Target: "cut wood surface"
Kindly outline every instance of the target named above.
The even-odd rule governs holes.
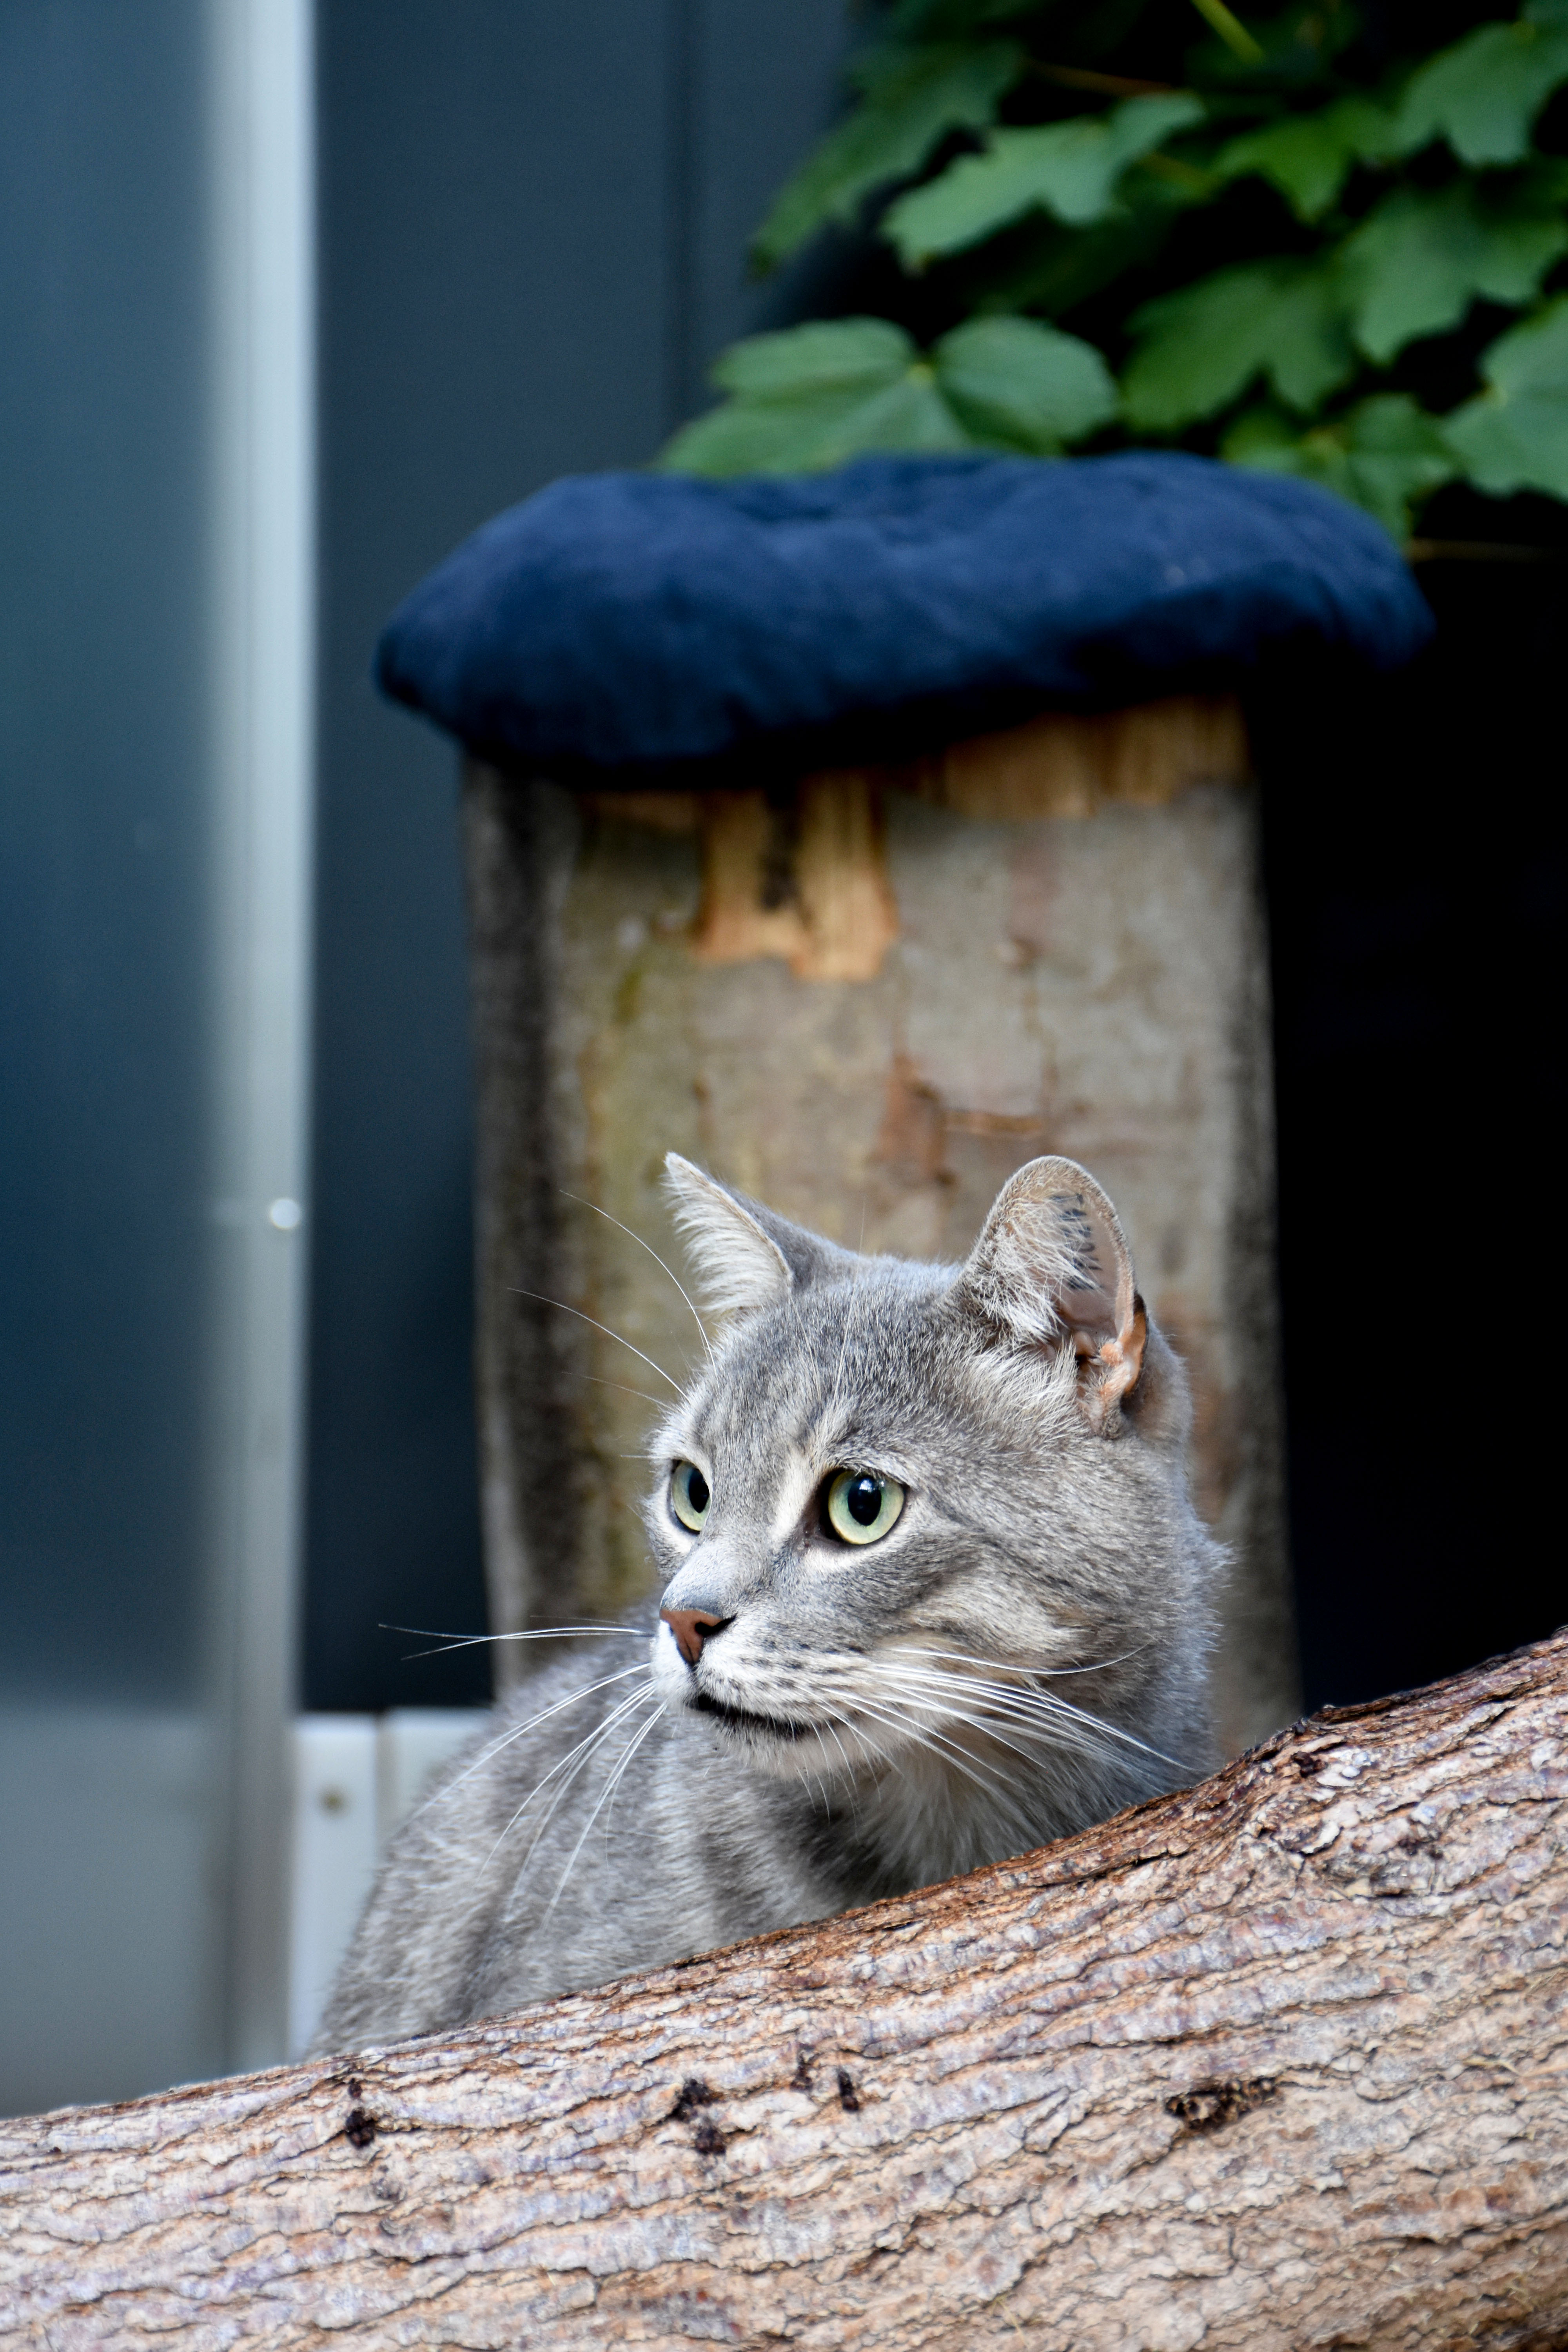
[[[1007,1867],[424,2042],[0,2126],[0,2305],[11,2341],[63,2352],[149,2346],[677,2346],[1158,2347],[1549,2347],[1568,2339],[1568,1642],[1564,1635],[1410,1697],[1325,1714],[1270,1741],[1203,1783]]]

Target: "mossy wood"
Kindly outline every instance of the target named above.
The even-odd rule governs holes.
[[[1551,2352],[1568,2337],[1568,1642],[1564,1635],[1408,1698],[1330,1712],[1270,1741],[1194,1790],[1141,1807],[1058,1846],[930,1891],[433,2040],[0,2126],[0,2304],[8,2342],[41,2352],[214,2352],[230,2346],[553,2347],[796,2345],[816,2352],[1209,2351],[1355,2345],[1370,2352]]]
[[[466,787],[479,1087],[479,1370],[491,1622],[500,1632],[616,1614],[647,1588],[638,1507],[651,1412],[700,1343],[678,1290],[632,1234],[680,1268],[658,1181],[671,1147],[838,1242],[927,1256],[963,1255],[1004,1178],[1032,1155],[1062,1151],[1091,1168],[1122,1213],[1150,1304],[1187,1360],[1197,1408],[1194,1461],[1199,1505],[1235,1551],[1215,1676],[1219,1734],[1229,1753],[1289,1718],[1298,1703],[1282,1521],[1267,961],[1258,868],[1257,801],[1239,705],[1228,698],[1179,698],[1100,716],[1050,714],[899,769],[808,775],[793,785],[711,794],[579,793],[471,765]],[[500,1652],[503,1675],[525,1663],[521,1645]]]

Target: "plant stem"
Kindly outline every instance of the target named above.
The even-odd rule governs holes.
[[[1073,89],[1079,89],[1114,97],[1176,93],[1174,85],[1031,59],[1027,69],[1052,83]]]
[[[1262,61],[1265,54],[1263,48],[1222,0],[1193,0],[1194,6],[1235,55],[1246,62],[1255,64]]]

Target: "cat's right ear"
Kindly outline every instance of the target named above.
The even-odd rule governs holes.
[[[1100,1186],[1077,1162],[1049,1156],[1027,1163],[1005,1185],[959,1277],[955,1294],[961,1303],[1022,1345],[1049,1349],[1069,1344],[1081,1367],[1085,1402],[1093,1403],[1097,1418],[1131,1395],[1142,1374],[1148,1339],[1148,1316],[1135,1286],[1131,1253],[1114,1208]]]
[[[665,1164],[674,1221],[685,1246],[700,1301],[714,1315],[747,1314],[780,1303],[795,1287],[803,1286],[845,1254],[758,1204],[733,1192],[677,1153],[669,1152]]]

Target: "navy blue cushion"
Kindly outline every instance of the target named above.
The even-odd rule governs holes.
[[[1431,631],[1431,615],[1396,550],[1375,521],[1314,486],[1176,453],[1142,452],[1056,463],[997,457],[870,457],[825,476],[717,481],[643,472],[563,478],[481,528],[411,593],[384,630],[376,658],[379,685],[479,750],[546,769],[654,767],[724,758],[770,739],[872,754],[893,744],[898,715],[928,736],[1000,723],[1040,704],[1123,701],[1247,667],[1273,646],[1304,638],[1388,667],[1409,658]]]

